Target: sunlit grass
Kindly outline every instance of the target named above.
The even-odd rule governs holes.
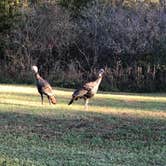
[[[75,102],[70,106],[68,106],[73,90],[65,89],[53,88],[57,98],[58,103],[55,105],[49,105],[46,96],[44,99],[44,105],[41,105],[41,100],[39,95],[35,86],[17,85],[3,85],[0,85],[0,164],[13,166],[15,165],[89,165],[107,166],[108,165],[166,165],[165,155],[166,151],[166,93],[156,94],[116,93],[100,92],[91,100],[87,111],[84,110],[84,101],[80,100]]]
[[[161,96],[156,94],[146,95],[124,93],[122,94],[118,93],[108,94],[102,93],[98,93],[90,102],[88,112],[95,112],[123,116],[128,115],[126,116],[149,117],[162,118],[166,118],[166,94]],[[72,94],[72,91],[67,91],[63,89],[58,89],[54,88],[54,92],[57,96],[58,104],[54,106],[55,105],[49,105],[46,97],[44,101],[44,105],[41,105],[40,97],[35,86],[22,86],[4,85],[0,85],[0,100],[1,106],[6,105],[14,107],[22,107],[28,110],[38,109],[51,110],[60,110],[60,109],[68,111],[84,111],[84,102],[80,100],[76,102],[71,106],[68,106],[68,103]]]

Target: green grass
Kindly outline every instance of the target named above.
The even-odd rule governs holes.
[[[66,89],[58,89],[54,88],[58,101],[58,105],[49,105],[46,97],[43,105],[41,105],[40,97],[35,87],[31,86],[5,85],[0,84],[0,165],[5,166],[30,166],[34,165],[41,166],[49,166],[64,165],[75,166],[79,165],[86,166],[133,166],[166,166],[166,94],[141,94],[119,93],[99,93],[90,101],[90,105],[88,111],[84,111],[83,101],[77,101],[71,106],[67,105],[73,91]]]

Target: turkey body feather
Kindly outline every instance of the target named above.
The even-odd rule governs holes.
[[[35,70],[37,67],[32,66],[32,70],[35,72],[36,84],[38,91],[39,92],[41,96],[42,103],[43,105],[43,95],[46,95],[49,101],[49,103],[51,102],[52,104],[56,104],[56,100],[55,96],[53,92],[53,90],[51,86],[48,82],[48,81],[44,79],[39,75],[38,70]]]
[[[78,88],[77,91],[76,89],[72,95],[72,97],[69,103],[68,104],[68,105],[72,104],[74,100],[77,100],[83,98],[85,100],[85,104],[86,106],[88,102],[86,101],[89,99],[93,97],[97,92],[102,79],[102,74],[103,76],[104,70],[102,69],[100,69],[99,74],[97,80],[95,80],[95,81],[84,84],[81,88]]]

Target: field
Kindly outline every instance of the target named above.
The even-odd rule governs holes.
[[[44,99],[44,105],[41,105],[40,97],[35,86],[15,85],[1,85],[0,86],[0,165],[5,166],[16,166],[20,165],[29,166],[54,166],[58,165],[81,166],[139,166],[166,166],[166,94],[141,94],[119,93],[106,93],[100,92],[90,101],[90,105],[88,111],[84,111],[83,101],[77,101],[71,106],[67,105],[73,90],[65,89],[60,89],[54,88],[58,101],[58,105],[49,105],[46,97]]]

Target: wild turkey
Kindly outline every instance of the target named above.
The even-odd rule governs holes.
[[[100,69],[98,75],[98,77],[96,81],[87,83],[85,84],[80,88],[74,91],[73,95],[72,93],[72,98],[68,104],[68,105],[72,104],[74,100],[77,100],[83,98],[85,102],[85,109],[89,108],[88,107],[88,105],[89,99],[93,97],[97,92],[100,84],[103,77],[104,71],[104,69]]]
[[[48,82],[49,81],[45,80],[39,75],[37,66],[32,66],[32,71],[33,71],[35,75],[37,88],[39,93],[40,93],[41,97],[42,105],[43,103],[43,95],[46,95],[48,99],[50,105],[52,102],[52,104],[56,104],[56,102],[57,102],[53,92],[52,88]]]

